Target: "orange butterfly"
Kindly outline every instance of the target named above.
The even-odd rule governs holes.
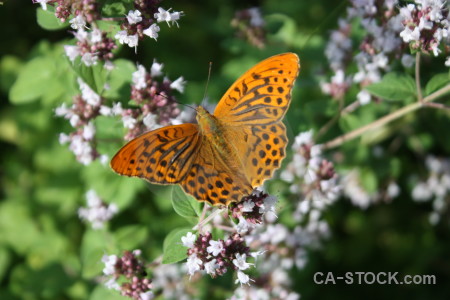
[[[293,84],[299,72],[299,60],[296,54],[286,53],[271,57],[261,62],[249,70],[232,85],[221,99],[212,115],[201,106],[197,107],[197,124],[184,124],[164,127],[145,133],[126,144],[111,160],[111,166],[114,171],[122,175],[140,177],[152,183],[163,184],[180,184],[185,191],[200,201],[206,201],[214,205],[226,205],[252,193],[253,188],[262,184],[264,180],[270,178],[274,170],[279,168],[284,157],[287,140],[285,126],[281,121],[290,103]]]

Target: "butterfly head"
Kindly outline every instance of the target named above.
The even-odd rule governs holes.
[[[207,134],[215,132],[217,128],[217,122],[215,118],[203,107],[199,105],[196,109],[197,112],[196,119],[201,130],[204,134]]]
[[[205,117],[210,114],[204,107],[199,105],[199,106],[196,107],[197,116],[196,117],[196,118],[198,122],[200,118]]]

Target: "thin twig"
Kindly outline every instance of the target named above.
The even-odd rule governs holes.
[[[345,134],[338,137],[330,141],[323,144],[323,149],[330,149],[339,146],[345,142],[351,140],[360,136],[366,132],[380,127],[385,125],[390,122],[403,116],[408,113],[417,109],[423,106],[423,103],[431,102],[448,92],[450,92],[450,83],[444,87],[428,96],[423,99],[422,102],[416,102],[406,106],[383,117],[369,124]]]
[[[450,84],[449,84],[444,87],[429,95],[423,99],[423,102],[426,103],[431,102],[442,96],[450,91]]]
[[[233,227],[229,226],[222,225],[218,224],[217,224],[213,226],[216,227],[214,228],[225,230],[223,231],[233,232],[236,230]]]
[[[345,115],[352,112],[358,108],[361,104],[360,104],[359,100],[356,100],[350,104],[343,109],[341,113],[341,116]]]
[[[341,116],[343,109],[342,111],[343,104],[343,100],[341,99],[339,99],[339,113],[337,114],[331,119],[323,126],[319,130],[316,136],[317,139],[322,135],[326,133],[333,124],[338,121]]]
[[[199,224],[198,222],[197,227],[196,230],[197,228],[200,232],[202,231],[203,221],[206,215],[206,213],[208,209],[208,205],[204,204],[201,215],[199,219]]]
[[[225,209],[221,208],[223,209],[217,209],[214,211],[207,217],[192,228],[194,230],[196,230],[200,228],[206,224],[217,215],[223,211]]]
[[[432,108],[441,109],[445,110],[450,111],[450,106],[440,103],[428,102],[430,103],[425,103],[424,106],[430,107]]]
[[[344,108],[342,109],[343,104],[341,100],[340,102],[339,109],[339,113],[336,115],[325,124],[318,132],[316,136],[316,140],[317,139],[328,131],[330,127],[336,123],[341,117],[352,112],[357,109],[360,105],[360,101],[356,100],[355,101],[351,103]]]
[[[206,212],[208,209],[208,205],[204,204],[201,216],[200,215],[200,220],[201,222],[204,218],[206,214]]]
[[[417,92],[418,102],[423,103],[422,92],[421,92],[420,73],[420,52],[418,52],[416,53],[415,70],[415,76],[416,86]]]

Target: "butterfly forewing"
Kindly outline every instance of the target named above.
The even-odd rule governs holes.
[[[299,71],[299,60],[296,54],[290,53],[285,53],[268,58],[255,66],[249,70],[236,81],[228,90],[222,98],[216,108],[214,115],[221,119],[225,123],[231,126],[247,125],[254,124],[269,124],[279,120],[283,117],[290,103],[292,88]]]
[[[111,162],[111,167],[118,173],[124,175],[141,177],[153,183],[166,184],[180,182],[186,175],[196,157],[198,149],[201,145],[200,137],[197,124],[184,124],[180,125],[169,126],[148,132],[127,143],[114,157]]]

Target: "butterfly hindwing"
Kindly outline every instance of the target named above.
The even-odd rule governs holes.
[[[224,161],[221,157],[217,149],[210,144],[207,140],[204,140],[196,158],[186,176],[180,183],[185,191],[201,201],[205,201],[215,205],[227,205],[231,202],[239,201],[244,196],[250,194],[253,188],[250,183],[242,172]]]
[[[241,169],[248,181],[254,187],[263,185],[264,180],[272,177],[274,171],[279,168],[284,157],[287,144],[286,128],[283,123],[280,121],[267,125],[255,125],[236,127],[229,127],[226,131],[226,139],[230,141],[233,145],[241,163]]]
[[[244,168],[247,172],[248,177],[253,186],[261,186],[265,180],[270,178],[273,176],[273,172],[281,166],[281,162],[285,156],[285,152],[288,140],[286,134],[286,129],[283,123],[281,121],[268,125],[252,126],[246,131],[249,132],[248,144],[245,155],[247,158],[244,162]]]

